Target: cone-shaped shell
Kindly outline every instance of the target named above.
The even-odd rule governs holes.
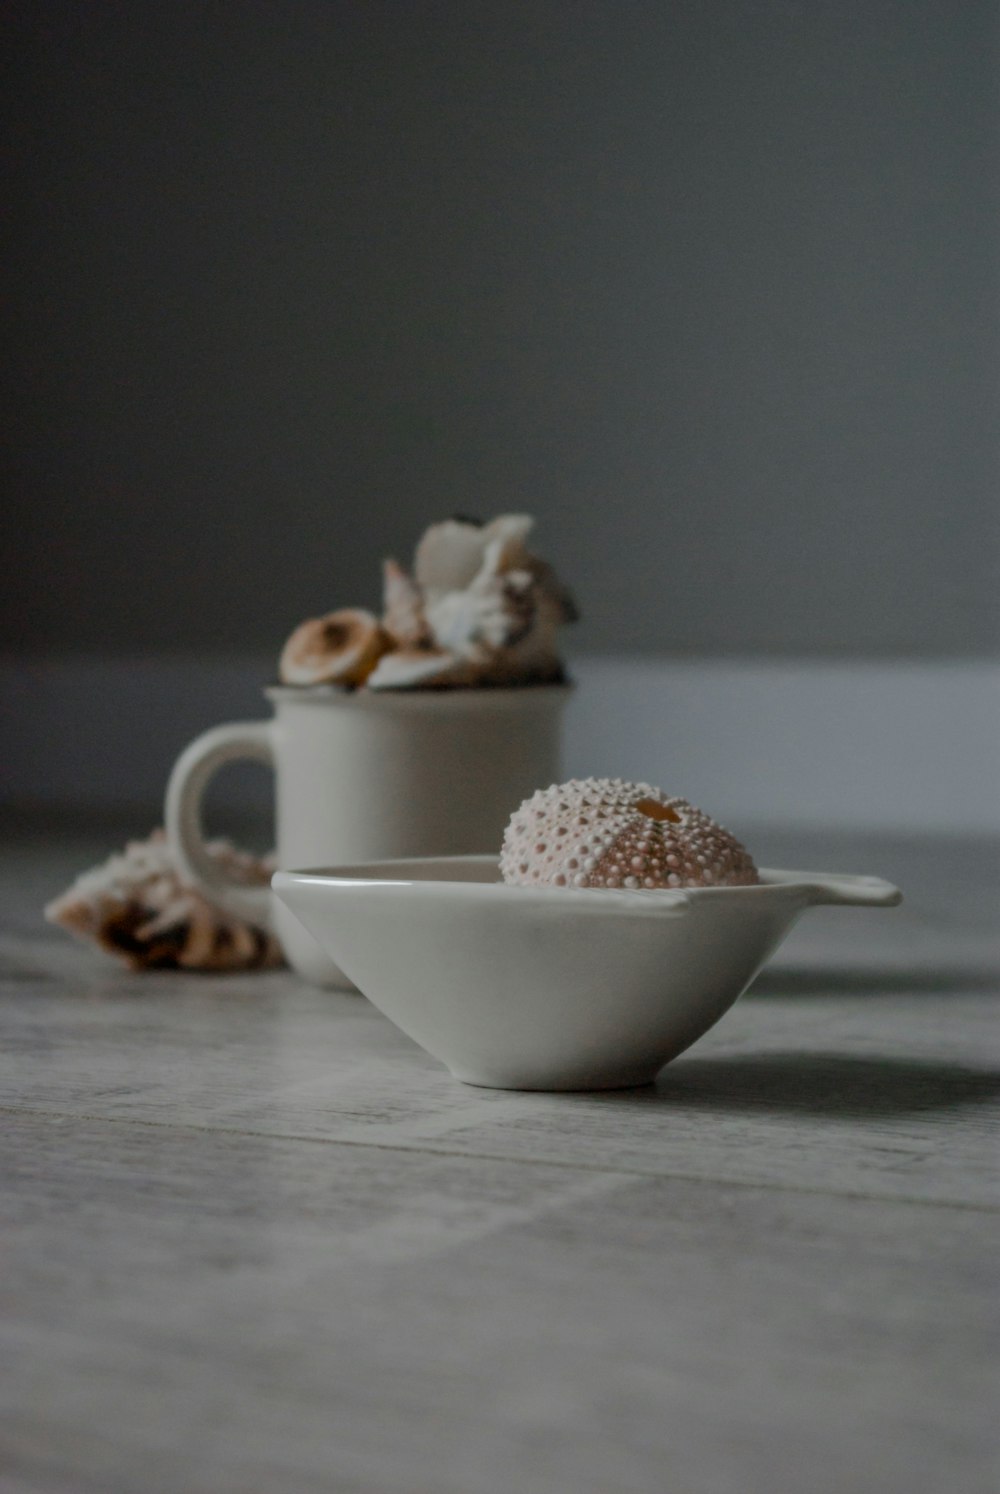
[[[382,626],[394,646],[403,649],[432,648],[434,639],[425,611],[422,589],[410,575],[391,557],[383,562],[383,611]]]

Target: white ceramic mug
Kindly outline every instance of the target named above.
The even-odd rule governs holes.
[[[209,780],[225,763],[250,757],[273,765],[276,779],[277,865],[285,870],[403,857],[495,852],[498,856],[503,832],[511,813],[527,795],[560,779],[561,717],[571,688],[565,686],[396,692],[345,691],[336,687],[301,689],[277,686],[265,692],[275,708],[273,720],[222,725],[205,732],[186,748],[173,769],[166,794],[165,821],[169,841],[185,877],[215,904],[277,934],[293,967],[306,979],[324,986],[352,985],[291,913],[265,888],[238,887],[226,878],[206,851],[201,825],[201,800]]]

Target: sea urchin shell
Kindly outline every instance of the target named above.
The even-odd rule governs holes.
[[[670,797],[646,783],[631,783],[616,779],[573,780],[538,791],[515,812],[505,831],[500,866],[505,883],[541,886],[642,889],[755,884],[759,880],[754,862],[744,846],[729,832],[683,798]]]

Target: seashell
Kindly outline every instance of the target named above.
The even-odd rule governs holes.
[[[372,674],[367,677],[366,686],[371,690],[411,689],[419,687],[469,686],[480,683],[476,664],[446,649],[432,647],[399,649],[384,654]]]
[[[279,662],[279,678],[283,683],[304,686],[326,683],[355,686],[363,683],[389,645],[389,641],[375,615],[363,609],[343,609],[302,623],[292,633],[285,644]]]
[[[548,624],[561,615],[561,608],[552,606],[531,567],[533,559],[522,545],[532,521],[525,516],[503,516],[478,532],[483,540],[480,568],[463,590],[428,591],[425,613],[436,643],[477,664],[491,678],[516,679],[523,662],[544,643],[548,665],[558,664],[554,643],[555,627]],[[523,661],[513,651],[534,634],[534,644]]]
[[[557,644],[558,628],[579,615],[571,593],[558,579],[552,567],[528,551],[524,543],[534,524],[528,515],[504,515],[462,536],[464,571],[466,575],[474,542],[480,545],[481,563],[478,571],[461,590],[427,590],[425,612],[436,642],[477,664],[480,683],[511,685],[561,681],[565,677]],[[444,526],[434,526],[440,531],[430,555],[436,565],[424,566],[424,573],[439,580],[448,571],[441,559],[455,531]],[[461,574],[457,566],[450,574]]]
[[[539,791],[516,810],[505,831],[500,862],[504,882],[515,884],[631,889],[756,884],[759,879],[751,855],[733,835],[684,799],[669,796],[648,784],[606,779],[574,780]]]
[[[390,558],[383,562],[383,611],[382,627],[394,645],[400,648],[427,648],[433,646],[434,638],[426,615],[422,589],[394,559]]]
[[[443,592],[462,590],[471,582],[481,567],[484,546],[483,537],[483,525],[472,520],[453,518],[431,526],[425,531],[416,548],[413,568],[416,581],[423,590]]]
[[[558,630],[567,617],[563,600],[546,589],[532,572],[527,572],[530,582],[530,621],[523,631],[512,637],[495,660],[495,671],[521,683],[558,682],[565,678],[557,641]]]
[[[532,592],[533,582],[529,573],[522,571],[499,574],[492,568],[493,557],[488,555],[481,570],[465,590],[445,593],[427,602],[426,615],[437,645],[485,665],[491,653],[510,646],[526,636],[533,624],[536,604]]]
[[[524,515],[507,515],[498,518],[484,528],[484,560],[490,556],[491,547],[499,545],[493,552],[493,570],[498,574],[516,570],[528,572],[535,582],[539,593],[551,606],[553,621],[557,623],[571,623],[579,620],[579,611],[572,593],[559,579],[551,565],[528,551],[524,542],[534,525],[534,520]]]
[[[548,618],[553,634],[558,626],[579,621],[580,613],[573,593],[558,577],[552,566],[547,562],[535,556],[526,556],[523,565],[532,575],[546,606]]]
[[[526,540],[535,522],[528,514],[506,514],[484,523],[458,516],[429,527],[418,545],[412,577],[392,558],[383,566],[383,621],[360,609],[346,609],[302,623],[287,640],[280,659],[279,676],[284,683],[305,686],[332,684],[388,689],[455,686],[513,686],[564,679],[557,647],[557,628],[578,616],[572,598],[548,564],[526,550]]]
[[[414,576],[425,593],[462,591],[467,588],[481,571],[488,547],[499,541],[502,546],[518,547],[524,555],[523,541],[534,526],[534,521],[529,515],[502,515],[486,524],[463,518],[454,518],[432,526],[425,532],[416,549],[414,560]]]
[[[115,955],[133,970],[178,968],[220,972],[279,966],[282,962],[281,947],[271,935],[223,912],[182,882],[162,830],[155,831],[147,840],[130,842],[123,852],[79,876],[69,889],[44,909],[47,920]],[[236,850],[226,841],[209,842],[207,850],[229,879],[246,885],[267,885],[274,868],[272,863]]]
[[[495,556],[494,569],[499,572],[523,567],[531,558],[525,542],[536,524],[534,518],[524,514],[499,515],[483,527],[484,559],[491,550]]]

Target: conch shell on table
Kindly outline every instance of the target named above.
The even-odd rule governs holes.
[[[132,970],[180,968],[190,970],[219,972],[274,967],[284,963],[281,948],[273,936],[222,911],[183,883],[162,830],[155,830],[147,840],[129,842],[124,851],[78,877],[70,888],[45,908],[46,919],[118,957]],[[209,842],[206,848],[228,879],[246,886],[266,886],[274,869],[272,862],[235,850],[227,841]]]

